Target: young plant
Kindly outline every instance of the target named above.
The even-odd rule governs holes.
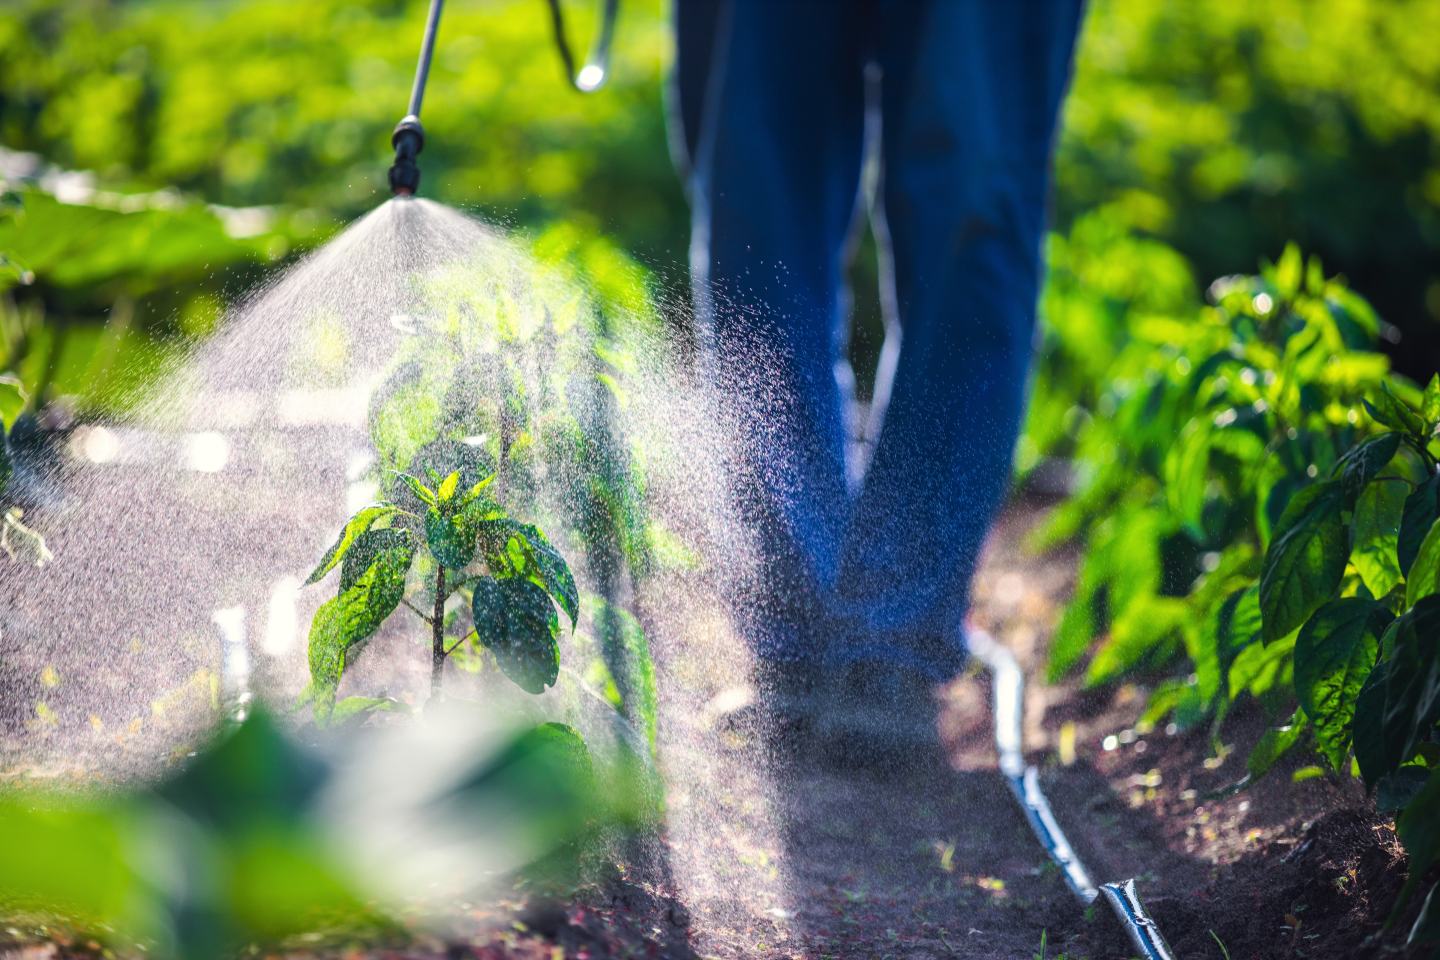
[[[309,634],[310,698],[318,720],[333,721],[387,705],[382,699],[354,697],[335,703],[340,677],[379,628],[402,604],[429,627],[432,700],[441,694],[446,659],[461,645],[472,638],[491,653],[502,672],[525,691],[536,695],[556,682],[560,665],[558,604],[574,627],[579,614],[579,591],[564,559],[537,527],[513,520],[488,493],[497,483],[497,473],[484,473],[474,459],[442,476],[431,468],[428,483],[410,473],[397,473],[397,480],[417,505],[415,511],[390,500],[367,506],[351,517],[306,583],[316,583],[339,565],[339,593],[316,611]],[[467,598],[474,628],[455,637],[448,633],[447,601],[458,592]]]

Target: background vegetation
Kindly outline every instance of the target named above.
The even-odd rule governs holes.
[[[186,2],[182,0],[15,0],[0,18],[0,172],[12,189],[29,183],[82,211],[40,201],[0,230],[7,285],[34,276],[28,287],[10,290],[0,323],[0,369],[29,360],[29,384],[109,404],[124,353],[210,330],[223,298],[256,281],[258,267],[294,255],[381,200],[388,133],[404,105],[424,0]],[[1440,58],[1440,9],[1423,0],[1238,3],[1228,1],[1096,0],[1090,7],[1057,157],[1056,226],[1062,233],[1097,209],[1121,227],[1161,240],[1187,257],[1197,280],[1250,270],[1293,240],[1350,280],[1386,320],[1385,342],[1403,332],[1402,370],[1440,349]],[[446,15],[426,109],[425,193],[528,229],[563,220],[589,232],[602,232],[634,257],[660,267],[672,292],[682,284],[687,212],[667,152],[662,83],[668,54],[667,11],[661,0],[625,3],[611,84],[598,96],[582,97],[565,87],[541,0],[451,3]],[[590,3],[568,3],[577,37],[594,25]],[[875,350],[874,330],[856,336],[857,350]]]
[[[1439,658],[1434,640],[1440,601],[1440,491],[1436,478],[1440,385],[1427,386],[1440,353],[1440,10],[1432,1],[1091,0],[1057,156],[1054,224],[1035,397],[1016,463],[1022,476],[1056,460],[1070,466],[1075,488],[1041,533],[1040,546],[1077,541],[1084,549],[1076,595],[1058,629],[1051,671],[1101,685],[1138,674],[1154,682],[1149,720],[1221,726],[1241,702],[1266,710],[1273,728],[1251,756],[1251,776],[1263,776],[1286,750],[1313,749],[1305,775],[1360,776],[1399,817],[1401,838],[1419,865],[1440,861]],[[425,0],[229,0],[11,0],[0,17],[0,365],[32,410],[61,400],[84,416],[105,416],[131,399],[135,376],[213,331],[226,301],[382,200],[388,136],[408,89]],[[447,12],[425,112],[424,193],[543,237],[557,230],[613,283],[633,258],[663,292],[682,291],[688,217],[667,151],[663,83],[668,54],[666,7],[658,0],[624,3],[611,85],[594,97],[571,93],[554,54],[542,0],[453,0]],[[1440,894],[1431,889],[1416,937],[1440,936]],[[872,309],[855,340],[863,366],[878,343]],[[594,11],[572,1],[573,30],[588,35]],[[1405,896],[1425,895],[1417,869]]]

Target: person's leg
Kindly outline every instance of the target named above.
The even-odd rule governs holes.
[[[1080,12],[1079,0],[915,0],[881,5],[883,216],[890,242],[901,340],[893,381],[876,390],[890,394],[883,427],[843,549],[837,609],[845,627],[831,655],[838,661],[878,660],[904,663],[938,680],[953,673],[964,657],[961,623],[978,554],[1007,485],[1031,354],[1052,135],[1068,76]]]
[[[683,112],[702,111],[698,123],[681,117],[688,148],[693,225],[691,262],[701,346],[738,437],[737,494],[745,520],[761,532],[761,565],[749,602],[762,657],[784,660],[814,658],[821,638],[816,626],[824,595],[833,589],[846,516],[844,400],[837,376],[844,319],[841,315],[842,253],[856,207],[864,135],[863,37],[854,3],[826,0],[703,2],[677,0],[677,102]],[[705,29],[714,33],[706,70],[698,68],[706,47]]]

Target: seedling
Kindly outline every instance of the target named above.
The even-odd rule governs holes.
[[[398,471],[396,489],[407,491],[418,506],[415,511],[390,500],[372,504],[352,516],[306,582],[313,585],[340,566],[339,593],[316,610],[309,636],[310,687],[307,692],[319,721],[336,721],[387,704],[374,698],[354,697],[335,702],[341,676],[378,629],[402,604],[429,627],[432,700],[441,696],[446,658],[471,638],[492,654],[501,671],[525,691],[537,695],[556,682],[560,666],[558,605],[574,627],[579,614],[579,591],[565,560],[537,527],[512,519],[491,495],[498,473],[481,473],[476,464],[467,464],[442,476],[431,468],[426,479]],[[446,602],[458,593],[467,597],[474,628],[457,636],[448,635]]]

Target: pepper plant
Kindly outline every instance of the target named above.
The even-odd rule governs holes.
[[[567,674],[606,700],[653,746],[658,699],[648,641],[637,619],[626,609],[631,577],[652,572],[675,540],[645,512],[644,448],[625,431],[622,412],[639,365],[634,346],[647,340],[656,324],[639,278],[611,252],[559,228],[541,236],[527,256],[504,246],[419,279],[406,337],[400,341],[368,409],[368,429],[376,457],[374,480],[393,503],[422,517],[431,509],[399,475],[425,478],[462,469],[461,491],[502,464],[503,499],[492,486],[487,492],[540,525],[583,561],[585,613],[567,646]],[[451,658],[460,669],[483,669],[472,644],[461,644]],[[461,584],[466,609],[473,607],[471,585]]]
[[[306,582],[315,584],[339,565],[339,592],[316,611],[309,636],[310,693],[318,717],[344,716],[381,705],[371,698],[350,698],[335,704],[335,692],[345,669],[384,622],[403,604],[429,628],[432,699],[441,693],[446,659],[471,636],[493,655],[502,672],[524,690],[537,695],[556,682],[560,665],[558,604],[574,626],[579,614],[579,592],[566,562],[537,527],[513,520],[489,494],[499,474],[481,473],[473,464],[442,475],[432,469],[427,482],[407,472],[396,475],[424,512],[410,510],[387,500],[365,507],[352,516]],[[462,590],[468,595],[474,629],[458,637],[447,635],[446,605],[451,596]],[[420,583],[410,588],[412,567]]]
[[[1137,325],[1117,376],[1075,436],[1085,481],[1040,534],[1043,543],[1080,535],[1085,545],[1074,598],[1063,613],[1052,651],[1053,676],[1084,666],[1087,684],[1100,684],[1137,672],[1183,670],[1155,687],[1143,725],[1171,716],[1183,727],[1209,719],[1215,736],[1236,700],[1252,697],[1277,721],[1248,754],[1246,783],[1266,774],[1286,754],[1308,745],[1335,774],[1361,776],[1386,811],[1398,812],[1398,828],[1413,865],[1397,913],[1440,854],[1440,744],[1437,739],[1440,704],[1440,376],[1423,389],[1389,376],[1385,357],[1372,351],[1382,327],[1364,302],[1293,249],[1260,276],[1226,278],[1211,285],[1212,304],[1192,319],[1152,317]],[[1440,930],[1440,903],[1432,890],[1415,937],[1428,940]]]

